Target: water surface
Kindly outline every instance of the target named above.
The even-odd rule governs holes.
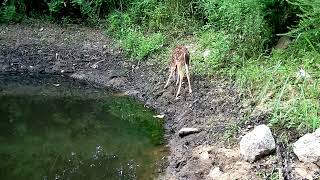
[[[101,179],[154,179],[157,175],[157,169],[161,160],[165,155],[163,145],[163,130],[161,120],[153,118],[154,113],[129,97],[120,97],[112,96],[112,93],[90,88],[82,88],[82,84],[78,86],[71,85],[66,81],[56,80],[55,83],[43,83],[35,85],[27,83],[15,89],[13,85],[6,84],[0,87],[0,179],[25,179]]]

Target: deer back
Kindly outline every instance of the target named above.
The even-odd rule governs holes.
[[[177,47],[173,50],[172,57],[172,65],[177,66],[181,66],[185,64],[189,65],[189,61],[190,57],[189,52],[187,48],[183,46],[179,46]]]

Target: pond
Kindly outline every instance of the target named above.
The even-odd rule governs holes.
[[[163,120],[153,118],[154,113],[141,104],[126,96],[116,96],[113,92],[85,85],[62,77],[56,78],[28,76],[24,77],[18,76],[2,77],[0,85],[0,176],[2,180],[37,179],[74,179],[78,180],[99,179],[154,179],[158,175],[165,158],[166,151],[163,145]]]

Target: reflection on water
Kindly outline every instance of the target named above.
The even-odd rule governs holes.
[[[163,146],[161,146],[163,135],[162,122],[152,117],[153,114],[141,105],[126,97],[87,98],[76,96],[13,95],[0,94],[0,179],[24,179],[82,179],[86,180],[93,179],[152,179],[156,176],[157,164],[164,155]]]

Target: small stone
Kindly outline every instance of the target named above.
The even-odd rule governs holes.
[[[114,78],[113,78],[110,80],[108,82],[109,85],[115,87],[120,86],[126,83],[127,81],[128,80],[124,77],[116,77]]]
[[[94,69],[98,68],[98,65],[97,64],[94,64],[90,67]]]
[[[254,127],[252,125],[248,125],[247,128],[248,129],[252,129]]]
[[[206,58],[210,55],[210,51],[211,50],[207,49],[203,52],[203,57]]]
[[[315,136],[319,138],[320,138],[320,128],[319,128],[312,134]]]
[[[106,60],[101,60],[97,62],[92,65],[91,64],[91,68],[95,69],[99,67],[98,64],[105,61]]]
[[[155,115],[152,117],[162,119],[164,118],[164,115]]]
[[[223,173],[220,169],[219,167],[214,167],[216,168],[211,169],[208,175],[208,178],[212,180],[217,180],[221,177]]]
[[[293,150],[296,155],[297,155],[299,160],[303,162],[308,162],[313,163],[320,164],[320,128],[313,133],[309,133],[303,136],[296,141],[293,145]]]
[[[312,163],[307,163],[295,162],[292,166],[293,170],[293,174],[296,176],[298,176],[297,179],[303,179],[312,180],[317,178],[315,178],[320,171],[320,168],[316,165]]]
[[[137,96],[141,93],[139,91],[135,90],[127,90],[124,94],[128,96]]]
[[[305,70],[301,68],[297,73],[297,78],[300,79],[310,79],[311,75],[310,77],[309,72],[308,74]]]
[[[291,41],[290,37],[286,36],[283,36],[278,40],[277,44],[275,48],[278,49],[285,49],[290,45],[292,41]]]
[[[201,132],[200,131],[200,130],[196,128],[182,128],[178,133],[180,137],[182,137],[192,134]]]
[[[262,156],[270,154],[275,148],[275,141],[272,135],[271,130],[267,126],[263,124],[256,127],[250,132],[248,133],[241,139],[240,144],[240,152],[246,161],[253,162]]]

